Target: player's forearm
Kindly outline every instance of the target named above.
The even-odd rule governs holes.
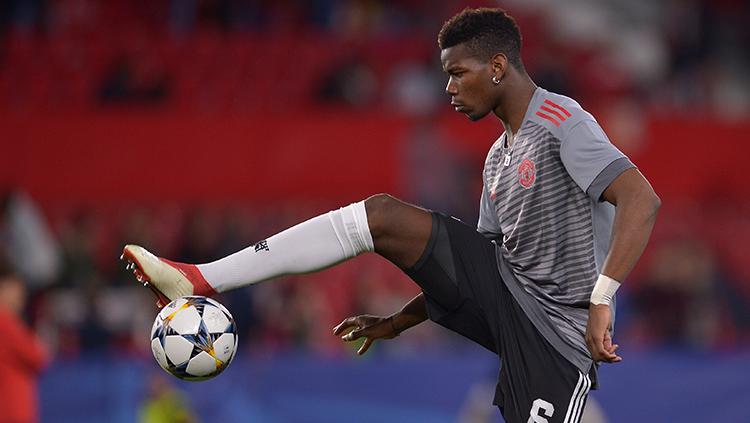
[[[420,293],[406,304],[400,311],[391,316],[393,320],[393,324],[399,334],[400,333],[424,321],[428,318],[427,314],[426,301],[423,293]]]
[[[618,202],[614,222],[610,248],[601,273],[621,282],[625,279],[635,265],[645,249],[654,225],[660,204],[659,198],[651,191],[644,190]]]

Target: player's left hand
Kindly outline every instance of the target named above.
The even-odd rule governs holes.
[[[595,362],[617,363],[623,359],[615,353],[619,345],[613,344],[610,331],[612,319],[610,306],[590,304],[588,321],[585,338],[589,350]]]

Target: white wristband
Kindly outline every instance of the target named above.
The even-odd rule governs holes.
[[[600,274],[592,292],[590,300],[591,303],[597,305],[603,304],[610,305],[617,290],[621,284],[614,279],[603,274]]]

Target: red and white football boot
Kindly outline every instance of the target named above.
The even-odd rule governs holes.
[[[124,247],[120,258],[128,262],[127,269],[132,270],[138,281],[152,290],[157,297],[157,307],[163,307],[176,298],[183,296],[198,295],[209,297],[218,294],[208,283],[195,265],[175,262],[156,256],[141,246],[129,244]]]

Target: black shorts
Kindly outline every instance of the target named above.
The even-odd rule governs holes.
[[[574,365],[557,352],[535,328],[507,288],[499,273],[495,245],[475,230],[455,218],[433,213],[433,224],[431,237],[422,256],[415,265],[405,271],[422,289],[426,297],[429,316],[431,320],[474,341],[499,355],[501,364],[494,402],[507,422],[520,423],[534,422],[565,423],[579,422],[591,383],[589,376],[580,372]]]

